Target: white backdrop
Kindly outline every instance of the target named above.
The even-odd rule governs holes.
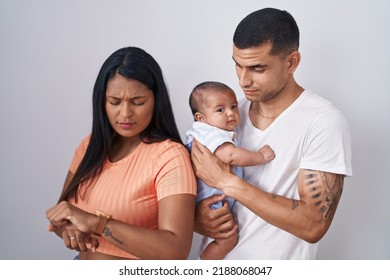
[[[318,259],[390,259],[390,233],[389,202],[390,192],[388,180],[390,149],[390,100],[388,87],[390,58],[389,52],[390,2],[386,0],[358,1],[276,0],[272,1],[248,0],[238,1],[216,0],[187,1],[183,0],[144,1],[118,0],[114,1],[90,0],[86,1],[68,0],[57,1],[43,0],[0,0],[0,187],[0,259],[70,259],[75,254],[63,246],[61,240],[46,230],[45,210],[57,201],[74,149],[91,128],[91,97],[93,84],[101,64],[115,50],[128,45],[141,47],[153,55],[162,67],[169,88],[178,125],[182,135],[191,126],[192,118],[187,100],[191,89],[198,83],[207,80],[217,80],[227,83],[242,97],[232,63],[232,36],[237,23],[250,12],[268,6],[287,10],[294,16],[301,30],[301,47],[302,61],[296,75],[298,83],[330,100],[344,112],[350,124],[353,140],[353,177],[346,180],[344,193],[333,224],[321,243]],[[198,242],[198,236],[194,236],[194,249]]]

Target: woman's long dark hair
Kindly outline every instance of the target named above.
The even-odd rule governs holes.
[[[117,50],[103,63],[94,86],[93,93],[93,118],[91,138],[85,154],[73,178],[60,197],[58,201],[68,200],[73,197],[77,202],[77,194],[80,184],[96,179],[99,175],[102,169],[103,164],[107,157],[111,149],[115,133],[108,120],[105,108],[107,82],[116,75],[120,75],[126,78],[136,80],[144,84],[153,92],[155,100],[152,119],[149,125],[140,135],[142,141],[146,143],[152,143],[169,139],[182,144],[182,141],[175,121],[171,104],[168,92],[160,66],[151,55],[139,48],[135,47],[128,47]]]

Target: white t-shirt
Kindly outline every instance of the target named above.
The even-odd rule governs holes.
[[[267,128],[263,131],[253,126],[249,117],[250,102],[246,99],[240,102],[241,123],[237,130],[238,134],[238,143],[241,147],[255,151],[268,143],[276,154],[276,158],[267,164],[244,168],[244,179],[255,186],[260,186],[263,190],[293,199],[300,199],[298,192],[297,180],[299,169],[311,169],[352,176],[351,155],[351,140],[348,125],[342,113],[328,101],[306,89],[297,100],[292,104]],[[264,221],[237,201],[233,210],[237,218],[239,229],[239,242],[235,247],[224,259],[315,259],[319,243],[311,244]]]
[[[190,144],[194,138],[209,149],[213,154],[217,148],[221,145],[226,142],[231,143],[236,146],[235,140],[237,134],[233,131],[229,131],[218,128],[202,122],[197,121],[193,123],[193,124],[191,129],[186,132],[186,145]]]

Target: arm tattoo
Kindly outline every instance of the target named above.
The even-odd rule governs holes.
[[[328,220],[334,213],[338,204],[342,191],[344,179],[344,175],[330,173],[324,172],[319,171],[307,170],[308,173],[305,176],[304,181],[305,189],[306,187],[311,194],[310,197],[313,201],[315,206],[319,208],[319,210],[322,215],[324,220]]]
[[[325,207],[324,212],[324,219],[327,220],[335,211],[341,196],[343,185],[344,179],[343,175],[334,174],[330,173],[320,172],[320,173],[324,188],[323,203]]]
[[[106,228],[105,226],[103,233],[104,236],[109,237],[118,243],[122,245],[124,245],[124,241],[119,239],[113,235],[112,234],[112,233],[107,226]]]

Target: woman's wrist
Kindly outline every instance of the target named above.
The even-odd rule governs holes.
[[[97,239],[97,240],[102,236],[107,223],[111,218],[111,215],[105,213],[97,210],[95,212],[96,219],[97,217],[97,223],[96,221],[95,226],[92,231],[91,238]]]

